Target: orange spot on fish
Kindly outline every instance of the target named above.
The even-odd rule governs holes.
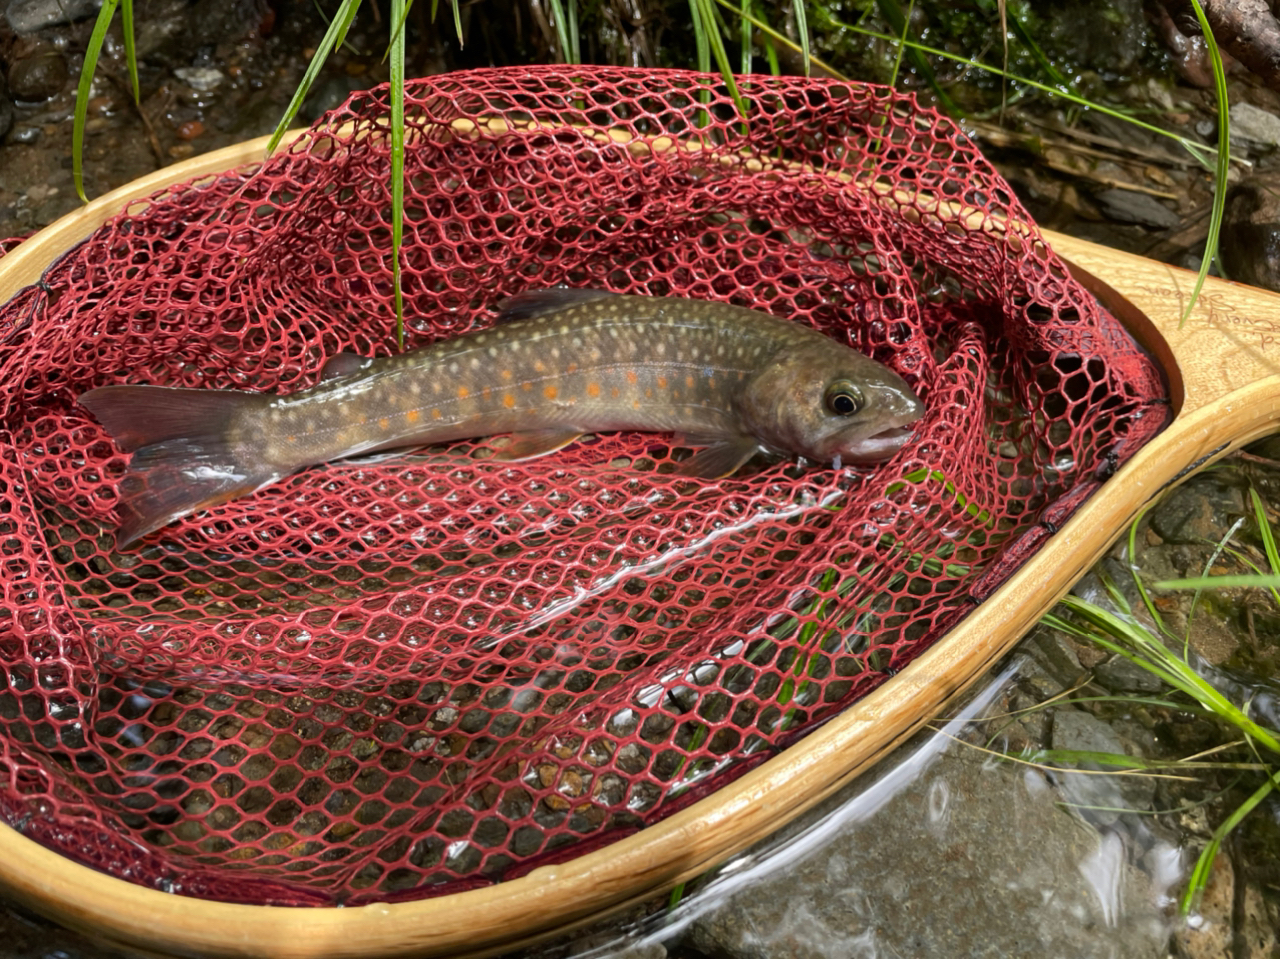
[[[287,442],[292,443],[297,441],[297,435],[288,435],[286,438]]]
[[[557,398],[559,392],[557,387],[553,385],[549,385],[544,388],[544,396],[548,399],[553,400]]]
[[[505,408],[510,409],[515,408],[516,402],[516,398],[514,394],[508,392],[503,395],[502,401]]]
[[[633,370],[626,370],[626,376],[628,383],[633,385],[636,384],[638,378],[636,372]]]
[[[692,389],[694,386],[694,377],[691,375],[687,375],[685,379],[685,383],[686,387]]]
[[[521,383],[521,389],[527,392],[531,391],[533,387],[533,382],[526,380]]]
[[[540,360],[535,360],[534,364],[534,368],[536,372],[541,373],[545,373],[547,369],[546,365]]]
[[[457,389],[457,395],[459,399],[466,399],[470,394],[469,389],[465,386],[459,386]]]
[[[432,418],[438,420],[443,418],[442,414],[439,408],[434,408],[432,411]]]
[[[639,400],[633,400],[631,404],[634,410],[639,410],[641,405]]]
[[[416,423],[420,417],[420,411],[415,409],[407,411],[406,418],[409,423]]]
[[[653,398],[653,392],[652,388],[646,388],[645,392],[645,396],[648,400]]]
[[[388,429],[390,425],[390,421],[389,418],[384,416],[379,418],[378,423],[379,427],[384,430]]]
[[[504,382],[510,382],[513,378],[513,374],[512,370],[508,368],[502,370],[500,375]]]
[[[586,392],[592,399],[600,397],[601,389],[599,384],[595,382],[589,382],[586,386]]]
[[[660,388],[666,388],[668,385],[668,378],[665,376],[659,376],[657,379],[657,386]]]
[[[566,369],[568,373],[572,374],[578,370],[578,364],[572,361],[568,364]]]
[[[485,401],[489,400],[491,396],[491,389],[489,386],[485,386],[482,390],[482,396]]]
[[[611,387],[610,392],[611,398],[618,399],[620,395],[620,391],[618,387],[614,386],[616,387]]]

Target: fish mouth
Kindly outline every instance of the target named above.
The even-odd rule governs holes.
[[[903,448],[914,435],[914,431],[904,426],[894,426],[873,435],[861,438],[848,446],[835,457],[835,461],[847,464],[865,464],[881,462],[894,456]]]

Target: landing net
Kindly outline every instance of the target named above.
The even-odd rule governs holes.
[[[258,494],[190,517],[117,553],[113,511],[127,460],[74,398],[93,387],[118,382],[289,392],[314,384],[328,355],[393,352],[387,90],[362,93],[262,166],[179,185],[130,206],[0,310],[0,816],[38,842],[119,877],[191,895],[236,901],[330,905],[416,898],[504,880],[645,828],[771,756],[893,675],[993,591],[1112,471],[1164,425],[1169,411],[1158,370],[1044,246],[1010,190],[956,124],[876,86],[753,76],[741,82],[750,113],[744,123],[718,78],[683,72],[534,67],[439,76],[409,84],[404,284],[409,347],[488,325],[502,296],[557,284],[728,301],[811,325],[897,369],[929,408],[905,452],[876,470],[762,466],[716,482],[673,475],[685,452],[661,434],[602,435],[528,464],[496,463],[486,441],[308,470]]]

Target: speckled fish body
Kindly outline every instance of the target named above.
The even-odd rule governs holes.
[[[130,489],[121,498],[120,546],[189,512],[248,493],[307,466],[368,452],[507,433],[515,434],[498,456],[513,461],[559,450],[585,432],[628,430],[676,432],[689,444],[708,447],[681,465],[687,475],[728,475],[761,450],[838,465],[884,460],[902,447],[923,407],[905,382],[883,365],[807,327],[747,309],[709,301],[613,295],[602,291],[556,289],[523,294],[507,301],[498,326],[388,358],[366,359],[343,353],[331,359],[318,386],[288,395],[109,385],[79,398],[126,451],[133,451]]]

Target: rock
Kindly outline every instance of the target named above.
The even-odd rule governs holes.
[[[12,63],[8,71],[8,83],[11,96],[19,102],[37,103],[45,101],[61,93],[68,80],[68,69],[63,55],[50,46],[42,45],[29,55]]]
[[[1105,216],[1120,222],[1133,223],[1152,228],[1167,229],[1180,225],[1181,221],[1178,215],[1160,203],[1157,199],[1146,194],[1117,188],[1105,190],[1095,195],[1095,199],[1101,207]]]
[[[1151,512],[1150,527],[1167,543],[1199,545],[1220,540],[1236,517],[1242,515],[1243,507],[1239,491],[1216,482],[1211,474],[1204,474],[1188,481],[1163,499]]]
[[[70,23],[83,18],[95,15],[101,6],[103,0],[10,0],[7,11],[7,18],[12,29],[19,34],[33,33],[47,27]]]
[[[1065,771],[1057,774],[1063,798],[1083,817],[1100,825],[1109,825],[1117,821],[1123,809],[1149,809],[1155,792],[1155,781],[1149,778],[1130,776],[1108,776]],[[1111,727],[1091,714],[1078,709],[1060,708],[1054,712],[1051,744],[1054,750],[1061,750],[1129,755],[1123,742]],[[1100,764],[1084,762],[1078,768],[1089,770],[1106,768]]]
[[[219,70],[207,67],[190,67],[174,69],[174,74],[193,89],[202,92],[210,92],[220,85],[225,78],[224,74]]]
[[[1165,688],[1163,682],[1149,671],[1121,656],[1115,656],[1095,667],[1096,680],[1113,693],[1155,693]]]
[[[1035,13],[1046,21],[1046,31],[1036,36],[1052,61],[1061,65],[1060,60],[1069,60],[1077,67],[1111,76],[1127,72],[1135,66],[1145,51],[1148,41],[1148,28],[1144,17],[1142,0],[1110,0],[1102,4],[1085,0],[1066,0],[1058,3],[1035,5]]]
[[[1238,139],[1268,146],[1280,146],[1280,118],[1249,103],[1239,102],[1232,105],[1229,112],[1230,124],[1230,136],[1232,140]]]
[[[1,144],[12,126],[14,115],[14,109],[13,104],[8,95],[7,84],[4,76],[0,74],[0,142]]]
[[[1235,186],[1228,193],[1219,250],[1224,270],[1231,279],[1262,288],[1280,292],[1280,176],[1253,176]]]
[[[1059,797],[1039,772],[987,760],[964,749],[945,755],[869,813],[855,800],[822,821],[823,834],[785,845],[786,868],[751,879],[735,869],[723,878],[727,897],[714,911],[693,921],[688,945],[712,956],[740,959],[825,959],[870,956],[946,957],[953,959],[1042,955],[1078,959],[1158,959],[1167,935],[1156,900],[1165,890],[1153,888],[1143,872],[1127,863],[1121,838],[1101,835],[1055,805]]]

